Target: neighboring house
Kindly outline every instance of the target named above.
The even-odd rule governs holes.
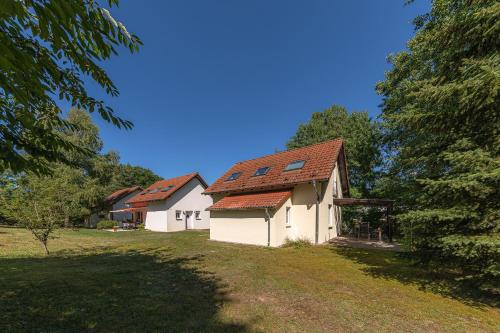
[[[127,210],[139,211],[143,211],[145,216],[145,228],[150,230],[167,232],[184,230],[189,229],[209,229],[209,212],[205,210],[212,204],[212,199],[208,196],[201,194],[208,186],[201,176],[197,172],[186,175],[166,180],[158,181],[143,191],[127,201],[128,206]]]
[[[286,239],[308,239],[316,244],[325,242],[340,234],[341,218],[341,208],[333,204],[333,198],[341,198],[349,195],[348,175],[342,139],[336,139],[321,143],[237,163],[204,192],[213,198],[214,204],[208,208],[210,212],[210,239],[219,241],[272,246],[279,246],[285,243]]]
[[[98,213],[93,213],[86,222],[88,227],[95,227],[97,223],[101,220],[105,219],[114,220],[120,222],[129,221],[140,221],[142,217],[133,212],[121,211],[127,207],[126,202],[133,197],[142,191],[142,188],[138,186],[133,187],[120,189],[114,192],[105,198],[104,203],[105,209]]]

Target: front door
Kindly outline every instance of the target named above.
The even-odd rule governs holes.
[[[188,229],[194,229],[193,222],[193,217],[192,219],[193,212],[191,211],[186,211],[185,214],[185,228]]]

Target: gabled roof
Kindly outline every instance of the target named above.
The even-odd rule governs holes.
[[[280,207],[292,194],[292,190],[281,190],[283,191],[264,192],[230,195],[223,198],[207,209],[210,210],[230,210],[253,209],[276,208]]]
[[[168,198],[194,178],[197,178],[201,183],[204,188],[207,188],[208,186],[201,176],[197,172],[189,174],[169,179],[156,182],[143,191],[127,201],[127,204],[134,204],[153,201],[164,200]]]
[[[111,205],[115,203],[133,192],[142,190],[143,189],[139,186],[133,186],[135,187],[125,188],[121,189],[114,192],[105,198],[105,203],[109,205]]]
[[[301,183],[306,183],[313,180],[320,181],[329,180],[336,162],[339,161],[339,167],[344,194],[348,195],[348,187],[346,162],[344,154],[343,143],[342,139],[335,139],[327,141],[258,158],[236,163],[225,173],[210,186],[206,189],[204,193],[209,194],[219,193],[223,192],[228,193],[258,191],[285,188]],[[290,171],[284,171],[287,165],[296,161],[305,161],[303,168]],[[257,176],[254,175],[257,169],[264,167],[270,167],[269,171],[265,175]],[[227,180],[231,175],[238,172],[241,173],[235,180]]]

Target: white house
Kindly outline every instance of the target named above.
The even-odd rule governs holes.
[[[93,213],[86,221],[87,227],[95,227],[98,222],[103,219],[114,220],[118,222],[131,221],[140,221],[140,216],[138,213],[123,211],[124,207],[125,208],[129,206],[125,203],[143,190],[138,185],[133,187],[125,188],[115,191],[104,199],[105,209],[98,213]]]
[[[270,246],[279,246],[285,243],[286,239],[307,239],[316,244],[325,242],[340,234],[342,218],[341,208],[333,203],[335,199],[349,196],[348,177],[342,139],[336,139],[305,147],[295,149],[237,163],[204,192],[213,198],[214,203],[210,208],[210,240]]]
[[[189,229],[208,229],[210,224],[209,219],[209,213],[206,209],[212,204],[212,199],[208,196],[202,194],[208,186],[201,176],[197,173],[190,174],[156,182],[143,191],[131,198],[127,202],[128,207],[122,211],[142,212],[145,220],[145,228],[149,230],[167,232],[177,231]]]

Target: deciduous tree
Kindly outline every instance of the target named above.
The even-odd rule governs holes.
[[[350,183],[353,197],[369,197],[374,182],[376,178],[376,168],[380,162],[379,139],[379,131],[378,124],[372,121],[366,112],[349,112],[342,106],[334,105],[322,112],[314,112],[309,122],[299,126],[296,133],[287,143],[287,148],[290,149],[305,146],[312,144],[339,137],[343,139],[346,149],[348,164]]]
[[[141,43],[138,37],[128,32],[122,23],[115,20],[107,9],[101,5],[104,1],[80,0],[22,0],[22,1],[0,1],[0,172],[9,169],[15,172],[30,170],[39,173],[46,173],[50,171],[48,164],[52,162],[70,163],[67,158],[67,153],[71,151],[81,154],[93,153],[75,144],[61,135],[60,128],[72,129],[73,125],[64,118],[57,102],[63,100],[87,112],[98,112],[103,119],[119,127],[131,128],[131,123],[116,116],[113,110],[103,100],[97,99],[88,94],[84,80],[91,77],[108,95],[117,96],[119,91],[99,64],[117,54],[120,46],[125,47],[132,52],[137,51]],[[105,2],[111,7],[118,4],[118,0],[109,0]]]

